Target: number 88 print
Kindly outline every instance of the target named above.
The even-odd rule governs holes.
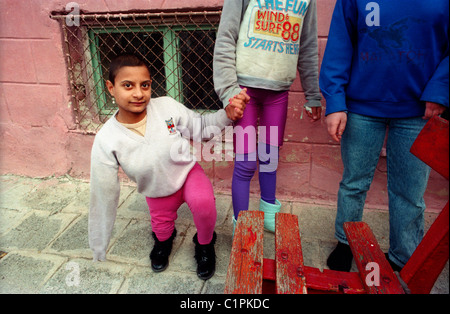
[[[287,22],[284,22],[283,27],[282,38],[287,41],[290,39],[294,42],[298,41],[298,40],[300,36],[299,34],[300,30],[300,25],[299,23],[295,23],[292,28],[292,26],[292,25],[289,21],[285,21]],[[292,30],[292,32],[291,33],[291,28]]]

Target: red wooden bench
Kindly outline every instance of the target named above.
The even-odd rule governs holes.
[[[410,293],[429,293],[449,258],[449,209],[447,203],[404,268],[398,273],[394,273],[369,226],[363,222],[348,222],[343,225],[359,272],[342,272],[315,268],[304,265],[298,221],[298,216],[281,213],[276,215],[275,246],[275,259],[263,259],[263,237],[264,213],[256,211],[241,211],[236,227],[225,286],[225,293],[246,294],[274,293],[281,294],[332,293],[358,294],[373,293],[397,294]],[[413,145],[411,152],[448,179],[449,173],[449,132],[448,121],[438,118],[433,118],[427,124]]]

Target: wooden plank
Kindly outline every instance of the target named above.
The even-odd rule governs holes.
[[[397,277],[379,246],[377,241],[370,228],[365,222],[345,222],[344,229],[353,254],[354,259],[360,273],[362,282],[366,289],[367,293],[374,294],[403,294],[404,291]]]
[[[225,286],[225,294],[262,294],[263,270],[263,241],[264,213],[257,211],[241,211],[238,218],[235,231],[230,259]]]
[[[449,121],[436,116],[429,120],[420,133],[412,146],[410,151],[416,156],[436,171],[449,180]]]
[[[307,290],[308,294],[321,293],[332,293],[355,294],[365,294],[366,292],[361,280],[359,273],[355,272],[344,272],[325,269],[322,272],[320,269],[308,266],[304,266]],[[266,286],[266,292],[274,294],[276,291],[275,285],[276,279],[276,265],[275,260],[264,258],[263,277],[263,293],[265,293],[264,288],[264,283]]]
[[[435,282],[445,266],[449,258],[449,205],[448,201],[446,205],[432,225],[421,242],[418,246],[409,260],[403,268],[400,273],[401,278],[405,281],[411,293],[418,294],[429,294]]]
[[[275,256],[276,266],[276,280],[277,294],[305,294],[307,293],[302,251],[299,231],[298,218],[296,215],[278,213],[276,216],[275,239],[275,244],[276,252]]]
[[[315,291],[322,291],[330,293],[359,294],[365,294],[366,292],[365,288],[361,280],[359,273],[353,272],[344,272],[325,269],[322,272],[320,269],[307,266],[305,266],[306,285],[309,293],[311,294]]]
[[[264,258],[263,261],[263,294],[276,294],[276,266],[275,261],[274,259]]]

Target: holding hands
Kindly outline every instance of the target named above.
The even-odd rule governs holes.
[[[311,120],[313,122],[319,121],[321,119],[322,111],[322,107],[310,107],[306,105],[305,106],[305,111],[308,116]]]
[[[233,121],[239,120],[243,117],[244,111],[247,104],[250,100],[250,98],[247,93],[247,88],[243,88],[240,93],[236,95],[229,99],[229,105],[226,106],[225,110],[229,119]]]

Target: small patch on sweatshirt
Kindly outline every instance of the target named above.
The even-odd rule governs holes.
[[[165,120],[165,122],[166,122],[169,133],[170,134],[175,134],[177,133],[175,127],[173,120],[173,118],[168,119],[170,120]]]

